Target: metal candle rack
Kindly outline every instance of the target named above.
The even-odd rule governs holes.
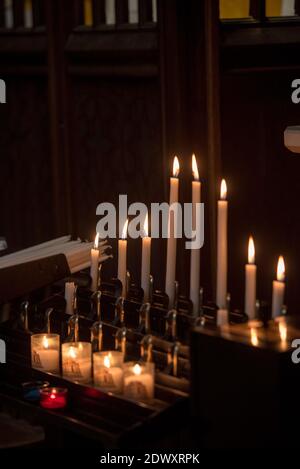
[[[22,268],[24,272],[35,272],[38,277],[38,288],[34,288],[35,278],[26,288],[17,286],[17,295],[11,287],[6,307],[9,311],[9,320],[0,324],[0,337],[7,342],[7,356],[6,379],[0,383],[0,394],[15,404],[20,401],[11,400],[11,396],[19,397],[21,381],[29,381],[35,379],[51,381],[52,385],[68,388],[72,409],[71,421],[74,425],[74,415],[77,415],[76,425],[81,429],[82,419],[77,416],[84,413],[84,421],[90,421],[91,412],[97,421],[94,431],[98,431],[104,436],[107,426],[122,427],[122,438],[129,435],[134,428],[141,430],[142,421],[157,423],[158,416],[163,429],[162,416],[168,413],[168,432],[173,425],[177,428],[188,416],[188,399],[190,384],[190,333],[194,326],[204,325],[215,330],[217,310],[215,304],[203,304],[203,290],[200,291],[200,308],[197,318],[192,313],[192,303],[179,295],[179,284],[175,284],[175,301],[171,308],[168,308],[169,299],[165,293],[154,289],[153,277],[150,277],[150,293],[149,302],[143,304],[143,290],[131,283],[129,274],[127,278],[126,298],[121,298],[122,284],[117,278],[108,282],[100,281],[96,293],[90,290],[91,279],[88,272],[82,272],[71,277],[64,266],[59,268],[47,259],[46,265],[51,267],[53,273],[42,278],[41,264]],[[59,333],[62,342],[77,340],[92,342],[92,351],[118,349],[124,351],[127,360],[136,360],[153,361],[156,367],[155,384],[155,399],[147,402],[133,402],[123,397],[104,392],[91,385],[81,385],[67,380],[60,376],[46,374],[31,368],[30,335],[45,331]],[[76,285],[76,295],[74,299],[74,314],[71,316],[65,313],[66,303],[64,297],[65,281],[74,281]],[[243,323],[248,319],[244,313],[230,311],[229,318],[230,323]],[[112,430],[111,441],[119,440],[120,434]],[[130,420],[133,426],[126,425],[126,418]],[[4,294],[0,289],[0,301]],[[108,416],[103,422],[103,413]],[[59,264],[61,259],[53,259]]]

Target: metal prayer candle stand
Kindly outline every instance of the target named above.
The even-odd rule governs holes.
[[[118,415],[118,404],[140,425],[140,421],[145,423],[145,414],[149,412],[159,414],[165,408],[169,411],[173,403],[180,401],[187,395],[189,366],[188,345],[181,346],[173,342],[176,338],[177,321],[172,323],[171,318],[167,329],[173,332],[167,340],[165,336],[166,322],[166,294],[154,290],[154,277],[149,278],[150,291],[149,303],[144,303],[138,288],[131,284],[126,299],[121,296],[120,282],[115,279],[101,282],[99,291],[92,296],[88,282],[89,273],[82,273],[67,278],[77,285],[74,314],[68,317],[64,310],[64,278],[49,289],[49,294],[54,296],[40,301],[40,295],[35,295],[38,299],[34,302],[29,295],[32,312],[37,307],[41,318],[40,323],[36,322],[37,315],[30,315],[30,326],[34,331],[41,332],[45,329],[45,316],[47,330],[60,335],[63,346],[69,342],[79,345],[88,342],[92,342],[91,350],[112,350],[114,347],[135,362],[155,363],[157,379],[156,400],[142,406],[137,402],[127,402],[126,397],[119,396],[117,401],[111,394],[106,394],[104,399],[99,399],[103,394],[103,390],[99,390],[90,382],[80,380],[66,375],[63,367],[61,376],[57,374],[51,376],[51,386],[68,388],[70,399],[69,413],[75,408],[80,410],[73,424],[83,416],[82,420],[87,423],[89,418],[83,414],[92,410],[93,415],[98,415],[100,420],[94,419],[92,425],[101,425],[103,413],[100,409],[104,406],[108,421]],[[27,360],[26,355],[30,356],[30,349],[20,340],[20,347],[17,354],[13,353],[13,358],[18,357],[18,366],[25,364],[26,371],[22,381],[35,379],[48,380],[50,375],[40,370],[33,370]],[[182,316],[181,299],[177,293],[178,310],[177,319]],[[0,323],[0,337],[2,338],[3,327]],[[178,408],[176,403],[176,421],[178,421]],[[104,425],[103,432],[107,435],[107,429]],[[106,411],[108,407],[112,409],[111,414]],[[125,423],[119,422],[116,429]],[[135,437],[135,442],[140,436],[140,432]],[[79,336],[79,320],[80,322],[80,339]],[[88,395],[89,407],[86,402]],[[189,317],[185,312],[184,317]],[[95,434],[100,434],[96,429]]]

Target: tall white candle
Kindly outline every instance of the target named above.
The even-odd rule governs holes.
[[[177,240],[175,236],[175,227],[174,212],[169,209],[169,234],[167,246],[166,278],[165,285],[165,289],[167,294],[169,298],[169,307],[173,306],[174,302],[174,296],[176,273],[176,258]],[[175,155],[173,163],[173,177],[170,178],[170,198],[169,202],[170,206],[173,204],[178,202],[179,185],[179,181],[178,177],[180,168],[179,163],[177,156]]]
[[[245,312],[250,320],[255,318],[256,310],[256,278],[257,268],[255,264],[255,250],[253,238],[250,235],[248,246],[248,263],[245,267],[245,282],[246,280],[245,289]]]
[[[190,298],[193,304],[193,313],[197,314],[199,307],[199,301],[200,279],[200,249],[191,249],[190,274]],[[192,168],[194,179],[192,183],[192,230],[196,230],[196,204],[200,204],[201,200],[201,184],[199,180],[199,174],[196,160],[195,155],[192,155]]]
[[[129,0],[128,5],[129,15],[128,19],[130,24],[135,24],[139,22],[139,15],[138,0]]]
[[[72,315],[74,311],[74,307],[75,289],[75,283],[73,282],[66,282],[65,285],[65,290],[66,310],[66,314]]]
[[[118,278],[122,283],[122,296],[125,297],[126,295],[126,284],[127,262],[127,234],[128,220],[126,220],[126,221],[123,228],[122,235],[121,239],[119,239],[118,244]]]
[[[144,292],[144,302],[147,302],[149,299],[149,283],[150,275],[151,253],[151,237],[148,236],[148,214],[145,219],[144,226],[144,235],[142,239],[142,254],[141,277],[141,286]]]
[[[105,8],[106,24],[109,25],[114,25],[116,22],[116,7],[115,0],[105,0]]]
[[[282,314],[282,309],[284,300],[285,284],[285,267],[284,260],[282,256],[280,256],[278,261],[277,270],[277,280],[273,281],[272,307],[272,317],[274,318]]]
[[[226,308],[227,286],[227,231],[228,209],[228,203],[226,199],[227,195],[227,188],[226,181],[223,179],[221,183],[220,198],[218,202],[218,214],[217,237],[217,275],[216,298],[216,303],[219,309],[223,309]]]
[[[91,288],[91,290],[95,292],[97,290],[98,282],[98,277],[99,257],[99,251],[98,247],[99,241],[99,233],[97,233],[95,239],[94,248],[91,249],[91,260],[90,275],[92,279]]]

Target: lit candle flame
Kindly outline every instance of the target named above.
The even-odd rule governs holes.
[[[285,321],[280,321],[279,324],[279,330],[280,338],[282,342],[286,342],[287,338],[287,327]]]
[[[255,328],[251,328],[251,341],[252,345],[256,347],[257,345],[258,347],[258,339],[257,332]]]
[[[76,351],[74,347],[70,347],[68,354],[70,358],[76,359],[77,357]]]
[[[220,196],[221,200],[226,200],[227,196],[227,185],[225,179],[222,179],[220,189]]]
[[[195,181],[199,181],[199,174],[196,158],[194,153],[192,156],[192,168],[193,176]]]
[[[121,239],[125,240],[127,237],[128,221],[128,219],[127,219],[124,225],[122,233]]]
[[[56,395],[53,391],[50,396],[50,398],[53,399],[51,400],[56,399]]]
[[[145,218],[144,225],[144,236],[147,237],[148,237],[149,228],[148,219],[148,213],[147,213]]]
[[[43,347],[44,349],[48,349],[49,347],[49,342],[46,336],[44,336],[43,339]]]
[[[111,365],[109,356],[107,354],[104,359],[104,363],[103,361],[105,367],[108,368],[110,368]]]
[[[98,249],[99,243],[99,233],[97,233],[95,237],[94,245],[94,249]]]
[[[141,375],[142,369],[140,365],[139,364],[135,364],[133,368],[133,373],[136,375]]]
[[[285,279],[285,266],[284,259],[281,255],[278,260],[277,269],[277,280],[283,282]]]
[[[179,175],[180,168],[179,161],[177,156],[175,156],[173,162],[173,177],[176,177],[176,179]]]
[[[250,264],[254,264],[255,262],[255,250],[254,241],[252,236],[249,237],[248,248],[248,263]]]

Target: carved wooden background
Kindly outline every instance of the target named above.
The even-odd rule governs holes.
[[[196,152],[199,162],[206,216],[206,237],[201,256],[202,263],[201,274],[207,297],[212,298],[215,281],[215,210],[220,178],[224,175],[228,179],[230,206],[230,225],[229,283],[234,305],[241,306],[244,287],[244,265],[247,253],[247,238],[251,231],[255,237],[259,272],[259,297],[269,301],[277,256],[282,253],[286,257],[288,273],[288,303],[293,311],[297,308],[297,280],[299,276],[299,256],[300,222],[298,213],[299,161],[284,149],[282,139],[284,126],[298,123],[299,110],[290,100],[290,82],[299,74],[299,27],[297,18],[271,20],[265,17],[261,1],[251,2],[252,17],[248,20],[219,22],[218,1],[178,0],[158,0],[158,25],[153,20],[151,2],[139,0],[141,19],[138,24],[128,24],[127,1],[117,0],[116,25],[104,25],[103,1],[95,1],[93,24],[87,27],[83,2],[75,0],[33,1],[33,28],[22,27],[22,2],[17,2],[15,8],[16,28],[4,28],[3,1],[0,1],[0,77],[7,82],[7,104],[0,106],[1,169],[0,174],[0,235],[5,235],[12,250],[70,232],[77,236],[93,238],[96,224],[95,206],[102,201],[116,202],[118,194],[127,193],[130,201],[152,202],[168,200],[168,179],[174,153],[178,153],[182,165],[180,196],[182,201],[190,201],[191,153]],[[165,242],[155,241],[152,268],[158,286],[163,287]],[[181,247],[178,257],[177,275],[183,293],[188,290],[189,256]],[[129,243],[129,266],[135,278],[139,277],[140,250],[134,241]],[[115,273],[115,260],[107,270],[107,274]]]

